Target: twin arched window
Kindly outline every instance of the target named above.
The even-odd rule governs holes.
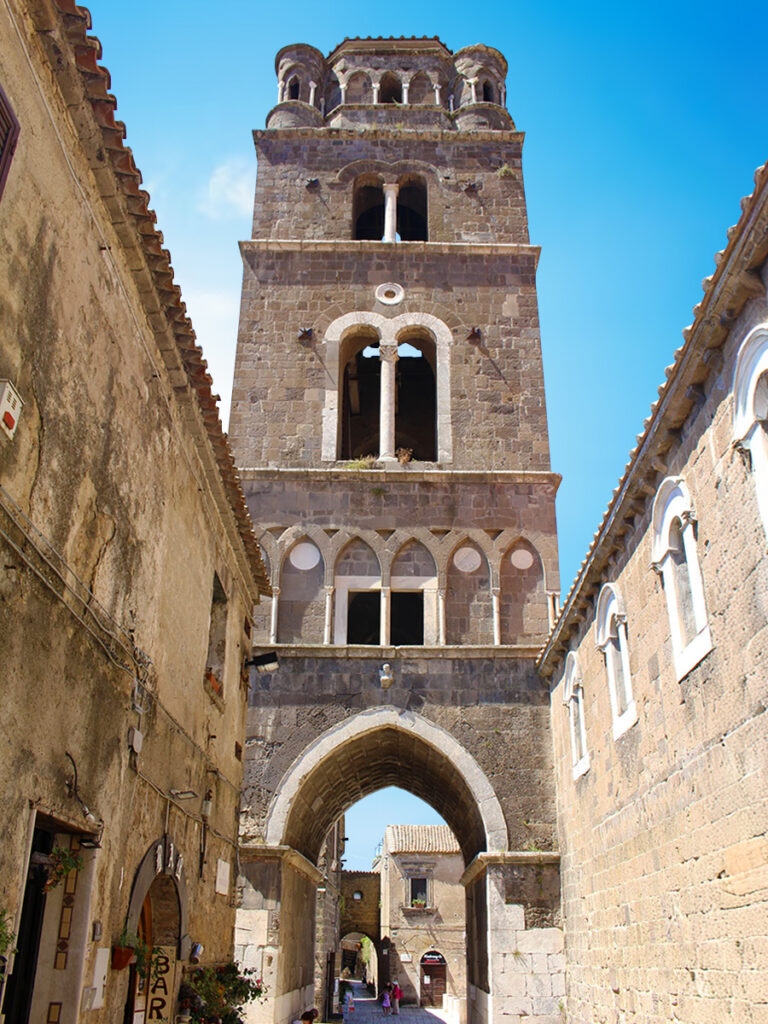
[[[747,452],[756,487],[758,506],[764,529],[768,535],[768,325],[762,324],[751,331],[742,343],[737,359],[733,392],[734,396],[733,429],[734,445]]]
[[[605,661],[612,715],[614,740],[623,735],[637,720],[637,710],[633,696],[629,661],[626,617],[619,591],[611,584],[605,584],[600,592],[597,607],[597,647],[602,652]]]
[[[584,697],[582,677],[578,661],[575,652],[570,652],[566,658],[564,680],[564,704],[568,712],[572,759],[572,770],[574,780],[588,771],[590,764],[589,754],[587,747],[584,714]]]
[[[667,477],[661,484],[654,500],[652,520],[653,534],[652,566],[661,575],[664,588],[671,633],[674,663],[678,682],[713,648],[708,625],[702,577],[699,564],[695,531],[695,518],[689,493],[682,478]]]
[[[385,186],[377,176],[363,175],[355,182],[352,215],[354,239],[381,241],[428,241],[428,206],[426,182],[420,177],[412,175]]]

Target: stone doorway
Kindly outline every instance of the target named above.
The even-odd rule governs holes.
[[[420,1006],[440,1007],[447,987],[447,963],[442,954],[434,950],[426,953],[422,956],[420,966]]]

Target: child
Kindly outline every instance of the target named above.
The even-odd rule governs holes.
[[[391,985],[387,982],[382,995],[382,1001],[383,1015],[385,1016],[389,1015],[391,1006],[390,993]]]

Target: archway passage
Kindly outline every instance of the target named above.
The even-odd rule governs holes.
[[[324,838],[335,821],[357,800],[385,786],[400,786],[427,802],[440,814],[455,834],[467,865],[487,847],[485,830],[476,799],[449,755],[426,741],[415,733],[390,726],[365,732],[338,746],[306,775],[292,803],[285,826],[283,842],[297,850],[313,863],[317,861]]]

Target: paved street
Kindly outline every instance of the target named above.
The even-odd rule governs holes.
[[[448,1024],[450,1018],[448,1014],[437,1008],[423,1008],[412,1005],[401,1006],[399,1014],[395,1017],[391,1014],[385,1018],[381,1005],[377,1000],[369,994],[367,989],[361,982],[352,980],[354,995],[354,1009],[344,1014],[344,1024],[381,1024],[385,1021],[395,1021],[404,1024]]]

